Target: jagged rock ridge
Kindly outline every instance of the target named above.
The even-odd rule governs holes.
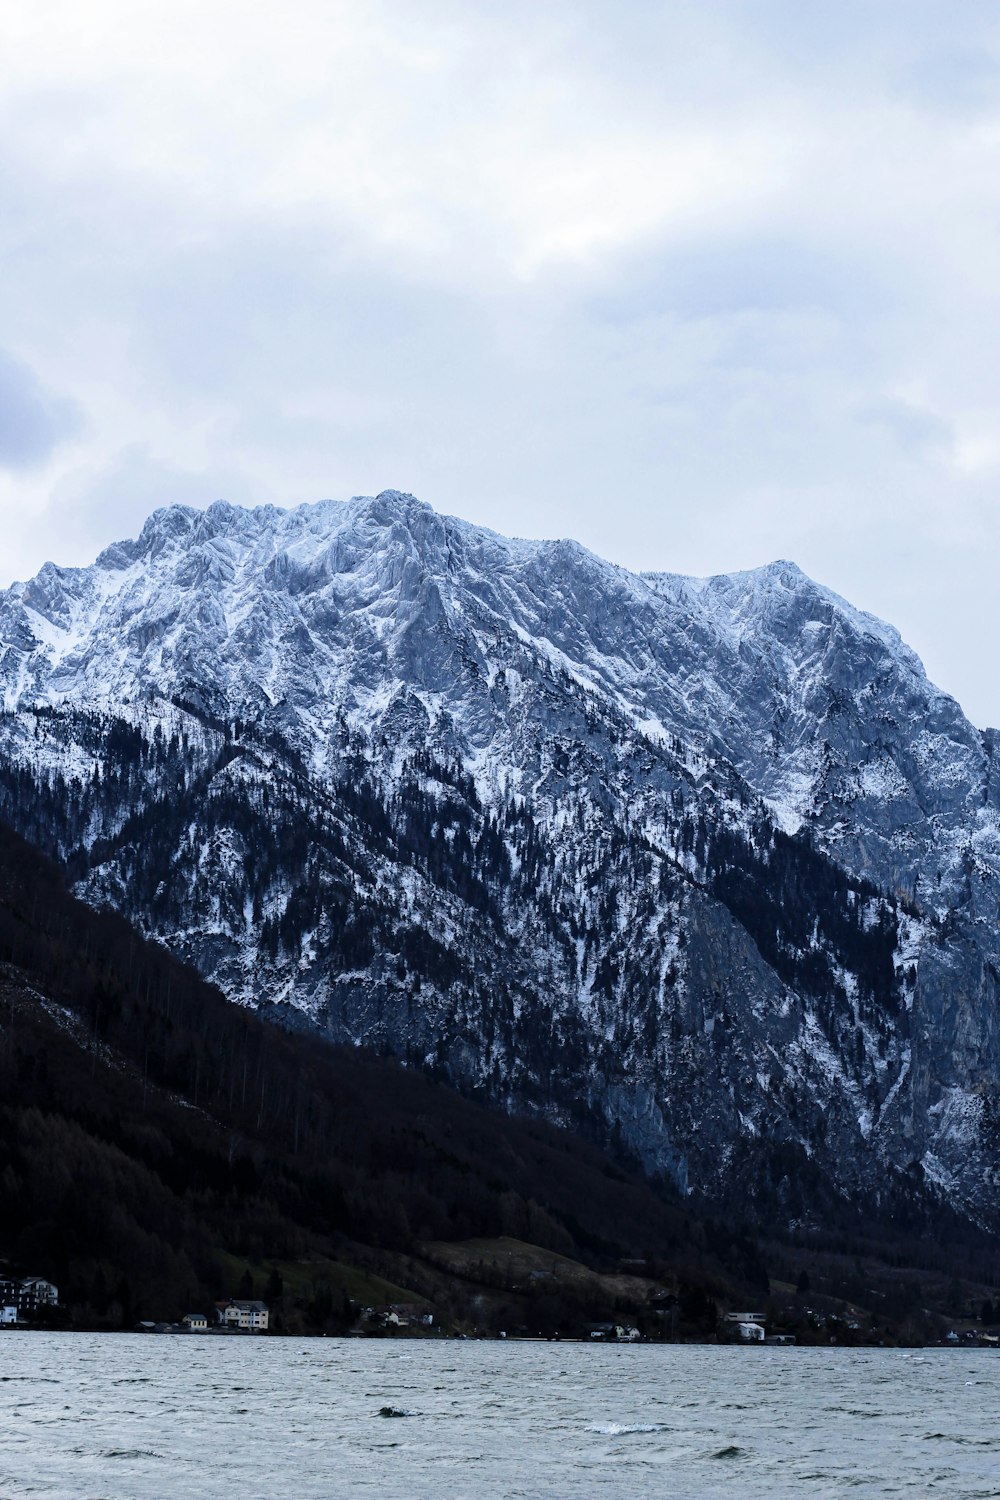
[[[994,1218],[999,1126],[998,779],[993,734],[973,728],[890,627],[856,610],[787,563],[711,580],[628,573],[567,542],[510,541],[389,491],[375,498],[283,509],[171,508],[152,515],[137,540],[110,546],[89,569],[52,567],[0,596],[0,808],[21,831],[71,862],[81,894],[119,907],[239,999],[299,1024],[396,1052],[505,1102],[621,1136],[651,1167],[710,1194],[747,1193],[805,1217],[831,1194],[932,1192],[980,1220]]]

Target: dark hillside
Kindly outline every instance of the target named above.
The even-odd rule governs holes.
[[[699,1220],[626,1165],[546,1123],[509,1119],[387,1059],[288,1032],[235,1005],[112,913],[97,913],[68,895],[57,867],[5,827],[0,827],[0,1184],[4,1200],[0,1250],[16,1269],[43,1271],[62,1285],[78,1320],[97,1322],[172,1315],[235,1290],[236,1266],[332,1262],[379,1273],[461,1318],[471,1293],[467,1277],[446,1276],[420,1253],[421,1244],[509,1236],[610,1271],[626,1258],[695,1289],[735,1296],[764,1291],[767,1278],[750,1240]],[[323,1296],[285,1311],[296,1326],[336,1322],[341,1310]]]
[[[761,1250],[727,1215],[699,1210],[591,1144],[544,1122],[510,1118],[396,1061],[288,1031],[228,1002],[211,986],[112,913],[96,912],[69,895],[57,866],[0,824],[0,1255],[17,1274],[46,1274],[59,1284],[77,1325],[127,1326],[140,1317],[174,1317],[241,1290],[269,1297],[286,1329],[337,1331],[355,1322],[358,1304],[425,1299],[445,1327],[563,1329],[626,1315],[651,1332],[714,1336],[716,1305],[766,1301],[779,1322],[821,1339],[794,1288],[807,1269],[827,1317],[862,1316],[867,1288],[886,1327],[920,1337],[938,1326],[926,1306],[945,1314],[992,1299],[997,1267],[986,1239],[945,1255],[939,1241],[898,1236],[872,1244],[846,1233],[810,1234],[804,1227]],[[651,1290],[677,1293],[679,1310],[667,1321],[647,1304]]]

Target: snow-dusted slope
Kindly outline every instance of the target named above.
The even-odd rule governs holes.
[[[513,542],[393,493],[296,509],[172,508],[151,515],[139,539],[109,547],[90,569],[52,567],[0,596],[0,739],[9,817],[75,862],[83,892],[119,904],[241,998],[353,1038],[401,1050],[512,1103],[619,1128],[652,1165],[718,1190],[749,1169],[773,1178],[783,1157],[812,1161],[841,1190],[916,1171],[981,1216],[992,1211],[997,1076],[998,775],[992,737],[973,728],[890,627],[860,612],[786,563],[709,580],[627,573],[570,542]]]
[[[991,762],[982,735],[965,720],[957,704],[930,684],[919,661],[891,627],[855,609],[787,563],[705,580],[660,574],[638,576],[603,562],[572,542],[514,542],[436,513],[411,497],[390,493],[346,503],[248,511],[220,503],[203,513],[178,507],[154,513],[137,541],[110,546],[90,569],[61,569],[48,564],[35,579],[0,596],[0,679],[6,708],[38,702],[108,703],[181,693],[281,725],[322,761],[322,737],[341,713],[366,724],[401,686],[417,690],[434,706],[463,708],[470,745],[485,749],[504,727],[485,699],[499,657],[521,645],[625,713],[654,738],[670,733],[729,760],[768,798],[787,827],[817,817],[830,840],[845,836],[830,800],[847,800],[865,831],[894,833],[929,811],[961,823],[980,805]],[[926,848],[919,840],[911,881],[926,871]]]

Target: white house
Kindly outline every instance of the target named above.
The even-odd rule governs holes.
[[[204,1314],[198,1313],[188,1313],[182,1319],[183,1325],[193,1332],[205,1332],[208,1328],[208,1321]]]
[[[755,1322],[745,1322],[741,1321],[736,1324],[737,1331],[741,1340],[756,1342],[765,1342],[765,1329],[762,1324]]]
[[[43,1306],[58,1306],[58,1287],[44,1278],[32,1276],[21,1280],[21,1292],[19,1302],[21,1310],[33,1310]]]
[[[58,1288],[52,1283],[44,1278],[32,1276],[24,1279],[0,1278],[0,1306],[15,1306],[19,1315],[23,1315],[44,1306],[58,1306]]]
[[[740,1339],[752,1342],[763,1342],[766,1336],[765,1319],[764,1314],[751,1312],[730,1312],[725,1315],[725,1321],[734,1326]]]
[[[259,1332],[268,1330],[269,1314],[267,1306],[263,1301],[244,1299],[231,1299],[215,1303],[217,1321],[221,1325],[242,1330]]]
[[[18,1310],[16,1305],[0,1305],[0,1325],[9,1324],[14,1324],[17,1320]]]

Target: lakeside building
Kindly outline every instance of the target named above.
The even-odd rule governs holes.
[[[252,1299],[229,1299],[215,1303],[216,1320],[218,1324],[226,1327],[245,1331],[260,1332],[267,1331],[269,1324],[269,1313],[267,1305],[263,1301]]]
[[[381,1310],[386,1324],[400,1327],[415,1326],[421,1326],[429,1328],[433,1326],[433,1314],[423,1304],[400,1303],[393,1304],[386,1310]]]
[[[9,1323],[28,1317],[44,1307],[57,1307],[59,1302],[58,1287],[46,1278],[34,1276],[23,1278],[0,1278],[0,1308],[4,1309],[0,1322]],[[14,1308],[14,1317],[9,1316],[10,1308]]]
[[[766,1338],[765,1318],[763,1314],[751,1312],[730,1312],[725,1315],[725,1321],[729,1324],[734,1326],[739,1338],[744,1341],[751,1342],[764,1342]]]

